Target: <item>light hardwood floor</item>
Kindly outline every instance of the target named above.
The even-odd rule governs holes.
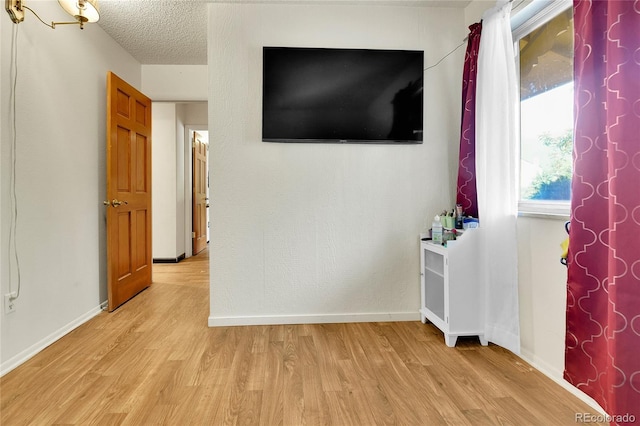
[[[1,425],[118,424],[219,425],[226,424],[265,425],[301,425],[305,424],[362,425],[388,424],[409,425],[576,425],[576,413],[595,413],[592,409],[518,358],[496,346],[481,347],[476,339],[460,339],[456,348],[447,348],[438,329],[417,322],[263,326],[207,328],[210,301],[207,252],[176,265],[154,264],[154,285],[113,313],[101,313],[1,379]]]

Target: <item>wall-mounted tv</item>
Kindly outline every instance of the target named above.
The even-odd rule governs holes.
[[[372,143],[399,144],[418,144],[423,142],[423,78],[424,52],[411,50],[338,49],[319,48],[263,47],[262,141],[268,142]]]

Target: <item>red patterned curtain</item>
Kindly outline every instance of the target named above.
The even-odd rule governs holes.
[[[459,161],[456,202],[462,205],[463,211],[468,215],[478,217],[475,156],[475,112],[477,64],[482,25],[480,22],[469,26],[470,31],[465,58],[463,76],[462,99],[462,118]]]
[[[564,378],[595,399],[611,417],[611,424],[632,424],[640,421],[640,3],[636,1],[614,1],[574,0],[575,54],[574,62],[575,86],[574,173],[572,187],[572,212],[568,266],[567,325]]]

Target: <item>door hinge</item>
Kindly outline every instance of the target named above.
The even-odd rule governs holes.
[[[196,233],[194,232],[192,232],[192,239],[195,239],[196,237]]]

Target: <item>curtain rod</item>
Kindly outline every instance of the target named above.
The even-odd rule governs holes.
[[[520,6],[526,0],[521,0],[517,5],[512,8],[512,10],[514,10]],[[467,42],[468,40],[468,36],[466,36],[463,40],[463,42]],[[514,0],[508,0],[508,3],[513,3]]]

